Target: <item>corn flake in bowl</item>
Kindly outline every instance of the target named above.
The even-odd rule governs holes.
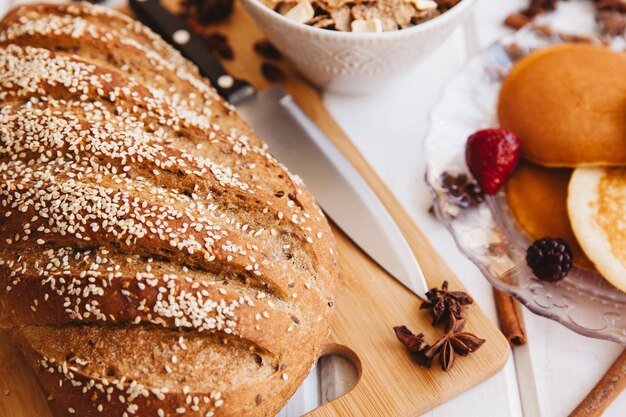
[[[463,19],[476,0],[250,0],[241,0],[244,6],[270,40],[295,66],[304,76],[318,86],[340,93],[361,94],[381,89],[396,76],[409,69],[440,45],[450,33]]]

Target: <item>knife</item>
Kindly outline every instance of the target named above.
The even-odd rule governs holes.
[[[366,182],[341,153],[308,117],[282,87],[274,86],[258,93],[246,82],[231,76],[226,72],[199,35],[194,32],[184,20],[165,9],[158,0],[130,0],[131,8],[141,21],[157,33],[199,67],[201,73],[209,79],[220,95],[236,107],[239,113],[268,144],[273,155],[303,179],[308,188],[312,191],[323,210],[365,253],[394,278],[424,300],[428,287],[420,267],[406,239],[383,204]]]

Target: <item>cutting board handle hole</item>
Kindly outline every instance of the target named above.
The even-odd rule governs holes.
[[[324,351],[324,355],[318,360],[317,369],[320,381],[330,381],[320,385],[320,397],[322,404],[332,401],[339,397],[348,393],[357,385],[362,373],[361,362],[356,353],[347,347],[339,344],[329,344]]]

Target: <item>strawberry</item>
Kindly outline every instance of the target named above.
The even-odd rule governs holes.
[[[476,132],[469,137],[466,144],[466,150],[465,154],[468,167],[482,188],[487,194],[492,195],[496,194],[513,172],[519,161],[521,154],[521,148],[520,141],[517,135],[509,130],[505,129],[484,129]]]

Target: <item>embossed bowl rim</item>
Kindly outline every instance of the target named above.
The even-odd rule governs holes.
[[[279,21],[295,30],[301,30],[320,37],[324,37],[333,38],[337,40],[352,41],[374,40],[378,38],[382,41],[390,41],[398,39],[404,39],[431,30],[454,20],[457,15],[462,15],[465,10],[473,5],[476,0],[460,0],[454,7],[434,18],[411,27],[394,31],[357,33],[349,32],[344,32],[319,28],[294,21],[271,9],[264,4],[259,0],[241,0],[245,3],[271,18]]]

